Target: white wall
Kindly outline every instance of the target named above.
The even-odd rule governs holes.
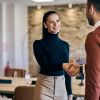
[[[16,2],[15,7],[15,66],[18,67],[23,67],[23,66],[27,68],[28,66],[28,60],[29,62],[28,57],[28,16],[27,12],[28,14],[27,10],[27,6],[21,4],[17,4]]]
[[[15,18],[14,13],[14,4],[11,4],[7,5],[6,9],[7,7],[7,13],[6,11],[7,14],[7,18],[6,16],[7,25],[6,23],[7,27],[7,53],[8,51],[7,55],[7,59],[10,63],[11,66],[14,66],[15,64],[15,56],[14,58],[15,50],[14,41],[15,43],[14,39],[15,39],[14,24],[15,23],[14,20],[14,16]]]
[[[7,45],[7,23],[5,22],[7,22],[6,18],[7,16],[6,11],[7,9],[6,8],[7,4],[5,3],[3,3],[2,6],[2,66],[6,66],[7,58],[7,47],[6,49]]]
[[[2,4],[0,4],[0,76],[2,72],[1,73],[2,67]]]
[[[14,3],[16,4],[11,3],[13,4],[7,3],[9,4],[5,3],[1,3],[3,4],[0,4],[0,65],[3,69],[5,66],[7,61],[9,60],[12,67],[14,67],[28,69],[29,65],[29,62],[28,57],[29,59],[28,52],[28,17],[27,6],[22,4]]]

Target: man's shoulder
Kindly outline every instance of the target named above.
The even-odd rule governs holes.
[[[92,33],[95,38],[95,36],[99,38],[100,38],[100,26],[98,27],[92,32],[89,34],[92,35]]]
[[[100,26],[96,28],[93,32],[95,34],[100,34]]]
[[[96,28],[95,31],[99,31],[100,33],[100,26]]]
[[[90,32],[87,36],[87,39],[95,40],[96,42],[100,43],[100,27],[96,28],[94,31]]]
[[[95,35],[96,41],[99,45],[100,47],[100,27],[98,27],[98,28]]]
[[[91,37],[95,37],[93,36],[99,31],[96,29],[88,33],[87,38]]]

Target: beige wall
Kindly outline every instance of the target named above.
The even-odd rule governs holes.
[[[29,57],[30,73],[35,76],[36,74],[37,76],[37,72],[39,68],[39,66],[38,68],[33,54],[33,50],[32,48],[34,40],[39,39],[40,39],[42,34],[41,29],[43,13],[49,10],[53,10],[57,11],[60,16],[62,25],[61,30],[59,36],[64,40],[68,42],[69,42],[70,46],[70,58],[75,57],[73,58],[77,57],[76,58],[80,57],[85,59],[85,54],[84,45],[87,33],[91,30],[91,27],[88,25],[85,14],[85,5],[74,5],[72,9],[69,9],[67,5],[65,6],[48,7],[43,7],[40,9],[38,9],[33,7],[29,7],[28,11],[29,17]]]

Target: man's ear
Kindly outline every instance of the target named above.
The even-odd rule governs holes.
[[[90,5],[90,7],[89,11],[92,16],[94,13],[94,6],[92,5]]]
[[[44,27],[47,28],[46,22],[45,24],[44,22]]]

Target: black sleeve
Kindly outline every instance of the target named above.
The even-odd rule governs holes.
[[[65,71],[65,80],[66,88],[68,95],[71,95],[72,93],[72,89],[71,80],[71,76],[69,76]]]
[[[48,66],[49,64],[48,65],[48,60],[47,60],[44,50],[43,52],[43,48],[42,48],[39,40],[36,40],[33,44],[33,49],[35,57],[37,61],[40,66]]]
[[[69,50],[70,52],[69,47],[70,46],[66,41],[65,43],[65,48],[66,52],[64,56],[64,60],[65,59],[63,63],[68,63],[69,61]]]
[[[69,48],[69,44],[68,43],[67,49],[67,53],[66,58],[68,64],[69,61],[69,50],[70,52]]]
[[[72,89],[71,80],[71,76],[68,75],[67,72],[63,71],[65,72],[65,83],[68,96],[69,95],[73,94],[72,93]],[[67,50],[66,63],[70,62],[69,61],[69,44],[67,44],[68,46]]]

